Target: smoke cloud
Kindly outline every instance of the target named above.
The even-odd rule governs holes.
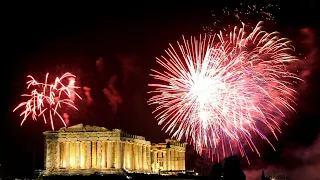
[[[315,32],[312,28],[308,27],[300,30],[300,34],[302,35],[303,39],[301,40],[301,44],[302,44],[307,54],[303,61],[304,62],[299,65],[300,71],[299,75],[304,81],[305,79],[305,83],[301,83],[299,87],[299,90],[306,96],[308,96],[308,89],[313,86],[311,86],[313,73],[316,73],[316,70],[319,69],[318,63],[319,61],[318,56],[319,58],[319,52],[318,48],[316,44],[316,34]]]
[[[111,77],[109,82],[108,83],[107,88],[104,88],[103,91],[106,96],[109,100],[109,103],[112,107],[113,112],[116,113],[120,104],[123,102],[122,98],[119,93],[115,87],[115,84],[117,80],[117,76],[115,75]]]
[[[300,30],[300,34],[302,37],[300,41],[304,49],[306,56],[301,60],[303,61],[299,66],[299,77],[305,81],[299,84],[298,89],[301,95],[301,101],[299,105],[299,109],[298,114],[302,116],[298,119],[299,123],[295,122],[296,126],[300,126],[291,133],[295,134],[298,133],[297,138],[299,135],[303,139],[304,137],[309,135],[308,140],[315,140],[308,146],[304,146],[297,140],[294,139],[289,142],[286,142],[286,147],[281,154],[281,165],[267,165],[263,162],[254,164],[259,167],[245,171],[248,180],[260,180],[262,171],[264,170],[266,177],[270,176],[277,180],[320,180],[320,144],[319,123],[312,121],[317,121],[319,116],[318,114],[319,86],[317,78],[319,75],[319,50],[316,44],[316,33],[312,28],[308,27]],[[294,146],[289,146],[288,144],[294,144]]]
[[[96,61],[96,65],[98,72],[102,72],[104,68],[104,59],[101,57],[99,57]]]
[[[63,118],[66,124],[66,126],[69,126],[70,122],[69,118],[69,114],[67,113],[63,113]]]
[[[132,75],[137,74],[141,72],[141,68],[137,65],[135,59],[136,61],[136,56],[132,54],[118,54],[120,53],[116,54],[116,58],[120,61],[121,65],[121,69],[123,77],[123,83],[126,84],[126,83]]]
[[[86,96],[86,99],[85,99],[88,105],[89,103],[89,105],[92,104],[93,100],[93,99],[91,95],[91,88],[90,88],[86,86],[83,87],[83,88],[85,96]]]
[[[109,74],[112,72],[108,72],[105,67],[105,61],[103,57],[99,57],[95,62],[96,70],[96,74],[97,76],[93,78],[89,81],[94,81],[96,82],[92,84],[97,84],[93,87],[83,86],[84,93],[86,97],[86,101],[88,105],[90,105],[94,102],[94,98],[92,98],[96,96],[92,96],[92,88],[94,88],[95,92],[98,91],[102,92],[104,95],[108,100],[110,107],[111,105],[112,111],[113,113],[117,113],[119,106],[123,101],[123,99],[120,94],[116,86],[117,80],[118,80],[118,76],[116,75],[112,75],[109,79]]]
[[[312,146],[294,149],[288,148],[284,151],[283,156],[284,159],[294,159],[295,162],[298,162],[299,165],[295,165],[294,167],[287,167],[283,166],[271,165],[264,167],[258,168],[254,170],[245,170],[245,175],[246,173],[247,180],[260,180],[262,170],[264,170],[266,177],[270,176],[278,180],[320,180],[320,175],[319,171],[320,167],[320,135],[317,139]],[[290,166],[289,164],[286,166]]]

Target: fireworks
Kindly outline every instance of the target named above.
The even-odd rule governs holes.
[[[224,30],[233,28],[234,23],[237,22],[241,22],[246,21],[246,25],[250,27],[253,23],[253,27],[258,21],[271,22],[275,24],[276,24],[275,18],[272,12],[278,12],[280,8],[276,5],[270,4],[251,4],[250,2],[244,1],[239,4],[230,5],[225,7],[224,8],[215,10],[213,14],[212,13],[213,20],[213,24],[209,26],[205,26],[203,27],[207,34],[208,33],[212,33],[214,34],[216,30],[224,29]]]
[[[65,126],[67,126],[65,120],[62,118],[67,115],[64,111],[62,117],[59,112],[65,106],[70,107],[77,110],[74,104],[75,97],[81,98],[75,91],[78,87],[75,86],[75,76],[70,73],[66,73],[60,77],[56,77],[53,83],[49,85],[48,81],[49,73],[47,73],[45,78],[45,82],[41,83],[35,80],[31,75],[27,77],[31,79],[27,83],[27,89],[31,89],[31,93],[21,95],[24,97],[28,97],[28,100],[19,104],[13,111],[15,111],[20,108],[24,107],[24,111],[19,115],[24,117],[21,122],[21,126],[26,121],[29,116],[31,116],[33,120],[37,120],[38,117],[43,117],[44,122],[47,123],[47,118],[49,118],[52,129],[54,130],[54,117],[56,116],[62,121]]]
[[[193,144],[198,153],[202,153],[203,149],[210,149],[212,154],[225,157],[238,148],[242,156],[246,156],[245,145],[260,155],[254,141],[257,135],[265,140],[273,147],[266,134],[267,130],[277,138],[276,132],[281,132],[280,125],[284,120],[287,112],[293,112],[297,93],[294,89],[294,82],[300,78],[287,70],[288,64],[299,60],[290,54],[293,49],[288,39],[280,38],[276,32],[269,33],[262,30],[262,21],[250,32],[245,32],[245,25],[241,28],[234,27],[231,33],[200,36],[199,40],[193,37],[189,40],[183,39],[183,44],[178,43],[178,51],[171,44],[166,53],[168,57],[157,58],[157,63],[162,66],[163,71],[152,70],[155,83],[149,85],[154,89],[150,92],[153,96],[148,101],[149,105],[156,105],[155,113],[160,125],[164,124],[163,128],[174,138],[180,139],[184,137]]]

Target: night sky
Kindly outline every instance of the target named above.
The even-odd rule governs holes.
[[[119,3],[109,1],[104,4],[97,5],[85,4],[32,4],[8,5],[2,23],[2,42],[3,46],[2,69],[2,84],[3,106],[1,110],[0,131],[1,148],[0,155],[1,172],[10,175],[26,175],[33,171],[33,153],[36,152],[35,163],[36,168],[43,168],[43,131],[49,130],[50,126],[44,124],[41,119],[35,122],[29,119],[21,128],[18,113],[12,113],[13,108],[21,101],[20,95],[24,92],[26,76],[30,74],[42,80],[47,71],[53,75],[69,71],[78,77],[77,82],[82,86],[88,86],[92,88],[94,99],[97,99],[93,107],[89,107],[83,102],[78,102],[80,111],[70,113],[71,125],[81,123],[122,129],[128,133],[145,136],[147,140],[154,142],[163,142],[167,136],[157,124],[151,113],[152,109],[146,104],[148,87],[150,69],[156,67],[155,57],[163,55],[169,43],[174,43],[183,35],[188,36],[203,33],[202,26],[212,24],[211,10],[216,10],[226,5],[228,1],[217,3],[213,0],[209,3],[196,3],[180,1],[187,4],[160,1],[128,4],[124,1]],[[274,144],[280,150],[275,153],[267,148],[262,147],[264,155],[261,159],[253,157],[252,169],[256,168],[261,169],[258,165],[280,166],[285,169],[290,169],[284,161],[288,161],[283,155],[289,148],[308,147],[315,143],[319,130],[319,124],[315,115],[298,108],[298,116],[289,121],[291,125],[285,130],[282,138]],[[298,1],[297,3],[283,4],[277,18],[278,29],[295,40],[300,38],[297,34],[300,28],[317,25],[314,17],[316,5],[308,1]],[[118,79],[116,86],[123,100],[116,113],[113,113],[110,106],[102,93],[103,86],[113,75],[117,75]],[[103,57],[105,66],[103,73],[98,73],[95,64],[98,57]],[[317,109],[316,99],[303,105]],[[318,85],[312,87],[317,90]]]

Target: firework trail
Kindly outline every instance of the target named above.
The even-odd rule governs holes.
[[[183,44],[178,43],[177,51],[170,43],[170,48],[165,51],[168,57],[157,58],[157,63],[162,66],[163,71],[152,70],[155,83],[148,85],[154,90],[150,92],[153,96],[148,100],[149,105],[156,105],[155,117],[171,136],[180,140],[183,136],[194,145],[197,152],[201,154],[204,148],[210,149],[212,155],[225,157],[237,149],[249,161],[244,146],[248,145],[252,151],[260,155],[254,141],[256,135],[265,140],[273,147],[265,134],[266,129],[277,138],[276,132],[281,132],[280,125],[284,121],[286,112],[293,111],[297,93],[293,87],[299,79],[296,75],[287,71],[287,65],[299,60],[290,54],[293,49],[288,39],[280,38],[276,32],[269,33],[262,30],[262,22],[259,22],[251,32],[245,33],[245,25],[240,28],[235,27],[231,33],[200,36],[198,40],[194,37],[189,40],[183,39]]]
[[[41,83],[37,81],[30,75],[26,77],[32,79],[27,82],[27,89],[31,89],[31,93],[21,95],[24,97],[28,97],[28,100],[19,104],[13,111],[14,112],[18,109],[24,107],[24,111],[19,115],[23,117],[21,124],[22,125],[30,115],[34,121],[39,117],[43,117],[44,122],[47,123],[47,117],[49,117],[51,126],[54,131],[54,116],[58,116],[58,117],[66,127],[67,125],[65,121],[69,121],[69,117],[67,113],[64,112],[62,116],[60,115],[59,110],[64,106],[70,107],[77,110],[74,104],[75,97],[81,98],[75,91],[78,87],[75,86],[75,76],[70,73],[66,73],[60,77],[56,77],[54,83],[50,84],[48,82],[49,73],[47,73],[45,78],[45,82]],[[65,82],[69,80],[69,83],[65,83]]]

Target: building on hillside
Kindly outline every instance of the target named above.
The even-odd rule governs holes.
[[[66,128],[62,128],[56,131],[48,131],[44,132],[45,139],[44,170],[41,174],[43,176],[66,175],[89,175],[97,173],[108,174],[119,174],[127,172],[136,173],[171,173],[181,171],[185,171],[185,156],[186,144],[173,140],[166,140],[166,143],[155,144],[151,144],[150,141],[146,141],[144,137],[128,134],[119,129],[108,130],[107,128],[94,126],[85,126],[79,124]]]

